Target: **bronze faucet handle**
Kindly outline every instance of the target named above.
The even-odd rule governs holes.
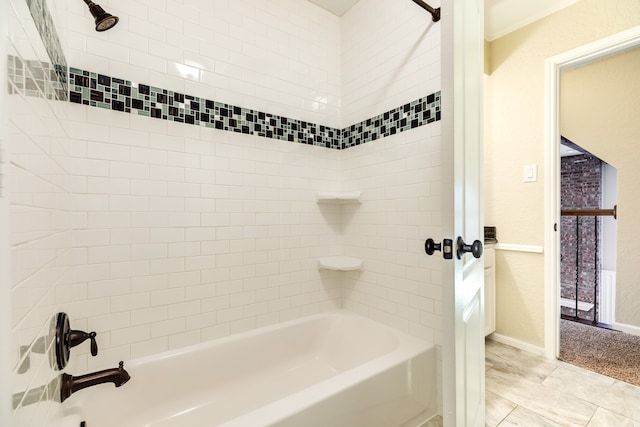
[[[89,335],[90,340],[91,340],[90,344],[90,348],[91,354],[93,357],[97,356],[98,352],[98,348],[97,343],[95,338],[96,336],[96,332],[92,331]]]
[[[70,327],[68,314],[60,311],[55,318],[55,353],[58,370],[62,370],[66,367],[69,360],[71,348],[80,344],[89,339],[91,342],[90,350],[92,356],[97,356],[98,352],[98,348],[96,340],[96,332],[86,332],[78,330],[72,330]]]
[[[83,331],[75,330],[69,330],[68,334],[68,338],[69,348],[74,347],[80,344],[88,339],[91,341],[91,355],[95,357],[98,353],[98,348],[96,340],[96,332],[92,332],[88,333]]]

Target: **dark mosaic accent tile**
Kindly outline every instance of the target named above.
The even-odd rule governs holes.
[[[132,99],[132,107],[139,110],[144,110],[144,103],[142,100],[136,99]]]
[[[364,144],[375,140],[400,133],[427,124],[440,120],[440,102],[441,92],[435,93],[411,102],[361,122],[352,125],[342,130],[342,138],[341,149],[345,149],[351,147]]]
[[[70,67],[69,80],[72,84],[70,101],[87,105],[91,105],[175,122],[208,127],[227,131],[335,149],[344,149],[369,142],[440,120],[440,91],[346,128],[339,129],[201,98],[98,74]]]

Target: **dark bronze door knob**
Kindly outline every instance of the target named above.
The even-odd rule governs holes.
[[[480,258],[483,253],[483,246],[481,241],[476,240],[470,245],[466,245],[462,237],[458,237],[456,247],[456,254],[458,259],[462,259],[463,254],[471,252],[474,258]]]
[[[435,243],[433,239],[429,238],[425,241],[425,251],[428,255],[432,255],[436,251],[441,251],[442,245],[441,243]]]

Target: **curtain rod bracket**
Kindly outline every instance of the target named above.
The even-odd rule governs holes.
[[[435,9],[423,1],[421,0],[413,0],[414,3],[426,10],[432,15],[433,21],[433,22],[437,22],[440,20],[441,16],[441,8],[435,8]]]

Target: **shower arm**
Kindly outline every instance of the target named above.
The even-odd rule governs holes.
[[[421,0],[413,0],[413,2],[427,11],[432,15],[433,21],[433,22],[437,22],[440,20],[441,16],[441,9],[439,8],[435,8],[435,9],[423,1]]]

